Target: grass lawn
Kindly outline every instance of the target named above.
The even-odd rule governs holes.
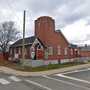
[[[78,65],[84,64],[85,63],[80,63],[76,62],[63,64],[50,64],[46,66],[36,67],[35,68],[29,67],[24,67],[20,64],[13,63],[8,61],[2,60],[0,60],[0,66],[4,66],[18,70],[23,71],[35,72],[39,71],[43,71],[48,70],[61,68],[73,66]]]

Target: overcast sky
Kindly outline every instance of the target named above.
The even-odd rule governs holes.
[[[46,16],[48,15],[55,19],[56,25],[56,29],[60,29],[63,33],[67,39],[70,43],[81,44],[90,44],[90,0],[0,0],[0,22],[7,21],[7,20],[11,20],[15,21],[17,26],[20,31],[22,31],[22,26],[23,14],[23,10],[24,10],[28,11],[26,13],[26,36],[30,36],[34,34],[34,20],[41,16]]]

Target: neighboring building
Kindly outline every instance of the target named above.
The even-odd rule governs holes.
[[[77,45],[72,44],[71,43],[69,47],[70,53],[70,58],[75,58],[80,57],[79,48]]]
[[[79,47],[80,57],[90,57],[90,46],[84,45],[86,46]]]
[[[33,58],[33,59],[47,59],[54,60],[58,59],[59,60],[64,59],[68,59],[75,58],[79,56],[78,53],[79,55],[78,51],[78,47],[75,45],[69,43],[60,30],[55,30],[55,23],[54,19],[50,18],[52,17],[45,16],[43,16],[41,17],[36,20],[35,21],[35,36],[27,38],[25,38],[25,58],[29,59]],[[21,58],[22,56],[22,39],[20,39],[10,46],[10,56],[14,57],[18,57]],[[34,56],[34,58],[32,57]]]

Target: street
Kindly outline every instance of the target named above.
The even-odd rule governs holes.
[[[0,90],[90,90],[90,68],[84,68],[82,69],[81,69],[73,71],[61,73],[56,74],[52,75],[48,75],[47,77],[47,75],[37,76],[29,76],[27,77],[17,76],[9,74],[5,74],[0,72]]]

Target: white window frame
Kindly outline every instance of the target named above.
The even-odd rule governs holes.
[[[57,46],[57,51],[58,55],[61,55],[61,47],[59,46]]]
[[[43,48],[43,47],[37,38],[36,38],[32,46],[36,46],[34,45],[38,43],[40,46],[42,50]],[[37,47],[37,49],[38,49],[38,48]]]
[[[49,46],[51,47],[48,47],[48,53],[49,55],[53,55],[53,47]]]
[[[64,55],[67,55],[68,54],[68,50],[67,46],[64,50]]]
[[[78,49],[78,55],[80,55],[80,51]]]
[[[73,49],[71,47],[70,52],[72,56],[73,54]]]
[[[10,54],[12,55],[12,47],[10,50]]]
[[[20,56],[21,53],[21,48],[17,48],[19,49],[18,52]]]
[[[42,49],[42,45],[41,47],[40,43],[38,43],[39,45],[37,46],[37,50],[41,50]],[[39,47],[40,46],[40,49]]]

